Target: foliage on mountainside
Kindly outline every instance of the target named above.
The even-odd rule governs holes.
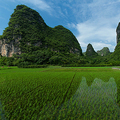
[[[91,44],[88,44],[86,52],[86,56],[91,57],[96,57],[98,55],[95,51]]]
[[[72,51],[75,53],[78,53],[79,52],[81,56],[82,54],[82,50],[77,40],[73,34],[72,33],[72,32],[65,28],[61,25],[59,25],[51,29],[48,29],[47,31],[47,35],[48,35],[45,39],[45,46],[51,46],[52,49],[55,51],[57,51],[65,53],[71,50]],[[78,51],[75,51],[76,48]],[[52,47],[53,46],[54,44],[54,47]]]
[[[120,42],[120,21],[119,23],[116,30],[117,36],[117,43]]]
[[[3,38],[9,39],[9,41],[14,40],[16,38],[20,37],[20,36],[22,37],[22,41],[28,41],[28,38],[32,40],[32,39],[34,40],[38,40],[42,38],[42,34],[39,35],[39,33],[43,31],[43,29],[47,27],[47,26],[44,22],[44,21],[40,15],[39,14],[39,13],[34,10],[31,9],[24,5],[19,5],[15,8],[17,9],[14,9],[14,13],[12,14],[8,24],[9,26],[4,30],[3,34]],[[30,38],[31,37],[33,38]]]
[[[120,41],[115,48],[115,51],[112,53],[111,58],[111,59],[116,61],[120,61]]]
[[[19,40],[20,44],[19,46],[17,45],[19,44],[13,44],[21,48],[22,54],[20,55],[15,55],[15,54],[10,58],[4,57],[0,55],[0,65],[11,65],[9,66],[15,65],[19,65],[17,66],[24,65],[41,65],[45,64],[58,65],[67,65],[72,64],[73,66],[77,66],[82,65],[89,66],[96,65],[94,66],[105,65],[120,65],[120,43],[118,43],[114,51],[111,55],[109,50],[105,47],[101,50],[97,54],[91,44],[88,44],[87,49],[83,56],[82,50],[76,38],[71,31],[65,28],[61,25],[55,26],[57,27],[52,28],[47,25],[39,14],[39,13],[24,5],[18,5],[11,16],[10,20],[8,24],[9,26],[4,30],[3,35],[0,36],[0,39],[6,39],[8,44],[12,41],[14,41]],[[102,56],[101,58],[101,54],[105,54]]]
[[[18,5],[11,16],[10,20],[8,24],[9,25],[4,31],[2,36],[1,37],[2,39],[6,39],[7,40],[6,43],[10,44],[10,41],[15,41],[16,39],[20,39],[20,45],[17,47],[20,47],[22,52],[23,53],[27,53],[38,50],[43,50],[47,48],[49,48],[54,51],[66,53],[67,52],[71,53],[70,52],[70,50],[74,52],[72,53],[76,53],[82,55],[82,50],[77,40],[70,30],[67,29],[60,25],[53,28],[50,27],[46,25],[46,24],[42,18],[39,14],[39,13],[24,5]],[[15,46],[17,46],[16,44]],[[38,45],[35,45],[36,44]],[[76,49],[78,50],[75,50]]]
[[[104,48],[98,51],[97,50],[98,55],[102,56],[106,56],[106,55],[110,54],[109,48],[108,47],[104,47]]]

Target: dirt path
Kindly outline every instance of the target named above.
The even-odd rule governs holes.
[[[111,68],[113,69],[120,70],[120,68]]]

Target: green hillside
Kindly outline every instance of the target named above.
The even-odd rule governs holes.
[[[97,50],[98,55],[102,56],[106,56],[106,55],[110,54],[109,48],[108,47],[104,47],[104,48],[98,51]]]
[[[89,57],[93,56],[97,56],[98,55],[95,51],[92,45],[90,44],[88,44],[86,52],[86,56],[90,56]]]
[[[120,41],[115,48],[115,50],[112,54],[111,57],[113,60],[120,61]]]
[[[5,39],[7,44],[8,44],[12,41],[18,40],[19,38],[20,45],[14,43],[14,45],[20,47],[22,53],[26,53],[38,50],[43,50],[47,48],[52,49],[50,50],[60,52],[67,53],[65,52],[72,53],[76,53],[80,55],[82,55],[82,51],[80,45],[75,37],[70,30],[67,29],[60,25],[57,26],[53,28],[47,26],[43,19],[39,14],[39,13],[32,9],[24,5],[18,5],[11,16],[10,20],[8,24],[9,26],[6,28],[5,29],[2,36],[1,37],[2,40]]]

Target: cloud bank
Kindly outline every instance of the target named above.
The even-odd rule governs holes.
[[[84,3],[84,7],[80,8],[79,6],[80,2],[77,6],[78,9],[73,8],[74,13],[77,13],[77,16],[75,16],[78,23],[76,24],[73,23],[69,24],[68,22],[68,26],[70,29],[70,27],[75,29],[79,32],[78,33],[76,36],[84,52],[85,50],[86,52],[86,48],[89,42],[90,43],[91,43],[95,49],[96,51],[101,49],[104,47],[109,47],[110,51],[114,51],[114,50],[116,43],[116,29],[120,19],[120,14],[119,12],[120,10],[118,6],[120,5],[120,0],[119,1],[117,0],[113,2],[112,0],[107,1],[107,0],[102,1],[100,0],[94,0],[90,3],[89,3],[85,1]],[[82,17],[83,15],[84,21],[80,18],[80,17]],[[79,18],[78,15],[78,13],[79,14]],[[85,17],[87,18],[84,18]]]
[[[52,11],[52,9],[48,3],[44,0],[9,0],[12,2],[17,2],[24,3],[25,5],[25,3],[34,5],[35,7],[40,9],[41,10],[48,12],[50,15]]]

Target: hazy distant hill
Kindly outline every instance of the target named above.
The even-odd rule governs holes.
[[[97,50],[98,55],[102,56],[106,56],[106,55],[110,54],[110,51],[108,47],[104,47],[104,48],[98,51]]]

